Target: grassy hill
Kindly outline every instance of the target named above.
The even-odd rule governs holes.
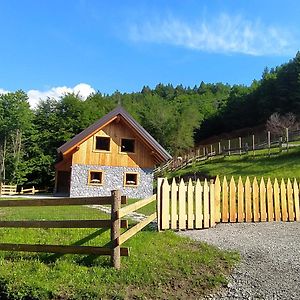
[[[251,179],[256,176],[259,180],[261,177],[279,178],[297,178],[300,182],[300,148],[297,147],[289,150],[288,152],[278,152],[278,149],[273,149],[269,157],[267,150],[256,151],[255,156],[250,152],[241,156],[237,155],[233,156],[219,157],[212,158],[209,160],[195,163],[175,172],[168,174],[168,177],[182,177],[187,178],[191,177],[193,179],[197,177],[204,178],[210,178],[218,175],[221,177],[225,176],[238,178],[240,175],[244,180],[248,175]]]

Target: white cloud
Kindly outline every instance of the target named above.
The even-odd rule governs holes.
[[[295,37],[288,30],[273,26],[264,24],[258,20],[254,21],[245,20],[242,16],[231,16],[227,14],[222,14],[215,18],[211,18],[209,21],[205,20],[200,20],[196,22],[185,22],[172,17],[162,20],[132,25],[129,29],[129,37],[132,41],[139,42],[147,42],[162,43],[179,46],[191,49],[216,53],[239,53],[256,56],[271,55],[294,55],[299,45],[296,45]]]
[[[44,91],[36,90],[29,90],[27,93],[31,107],[36,107],[36,106],[40,100],[43,100],[49,98],[59,99],[66,94],[71,93],[78,95],[81,99],[85,100],[89,95],[94,93],[96,92],[89,84],[81,83],[72,88],[64,86],[58,87],[54,87],[49,90]]]
[[[6,94],[10,92],[1,88],[0,89],[0,94]]]

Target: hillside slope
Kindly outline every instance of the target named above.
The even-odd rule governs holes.
[[[213,158],[209,160],[201,162],[198,162],[185,168],[169,174],[168,177],[181,177],[185,179],[191,178],[194,179],[200,177],[200,179],[214,177],[218,175],[231,177],[232,175],[236,178],[240,176],[244,179],[248,176],[252,178],[256,176],[258,178],[264,177],[277,178],[296,178],[300,180],[300,148],[298,147],[285,152],[279,153],[276,148],[269,158],[267,150],[256,151],[255,157],[251,153],[240,156],[239,155]]]

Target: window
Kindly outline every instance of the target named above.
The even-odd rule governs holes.
[[[104,137],[96,136],[95,141],[95,150],[108,151],[110,151],[110,137]]]
[[[126,186],[137,186],[138,184],[138,173],[125,173],[124,184]]]
[[[88,182],[90,185],[102,185],[103,183],[103,172],[101,171],[89,171],[89,175]]]
[[[133,139],[121,139],[121,152],[130,153],[134,153],[135,151],[135,140]]]

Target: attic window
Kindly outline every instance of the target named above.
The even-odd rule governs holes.
[[[108,151],[110,151],[110,138],[108,137],[104,137],[96,136],[95,146],[95,150]]]
[[[133,139],[121,139],[121,152],[130,153],[134,153],[135,151],[135,140]]]
[[[103,183],[103,172],[101,171],[89,171],[89,175],[88,182],[90,185],[102,185]]]
[[[138,184],[138,173],[125,173],[124,184],[124,186],[137,186]]]

